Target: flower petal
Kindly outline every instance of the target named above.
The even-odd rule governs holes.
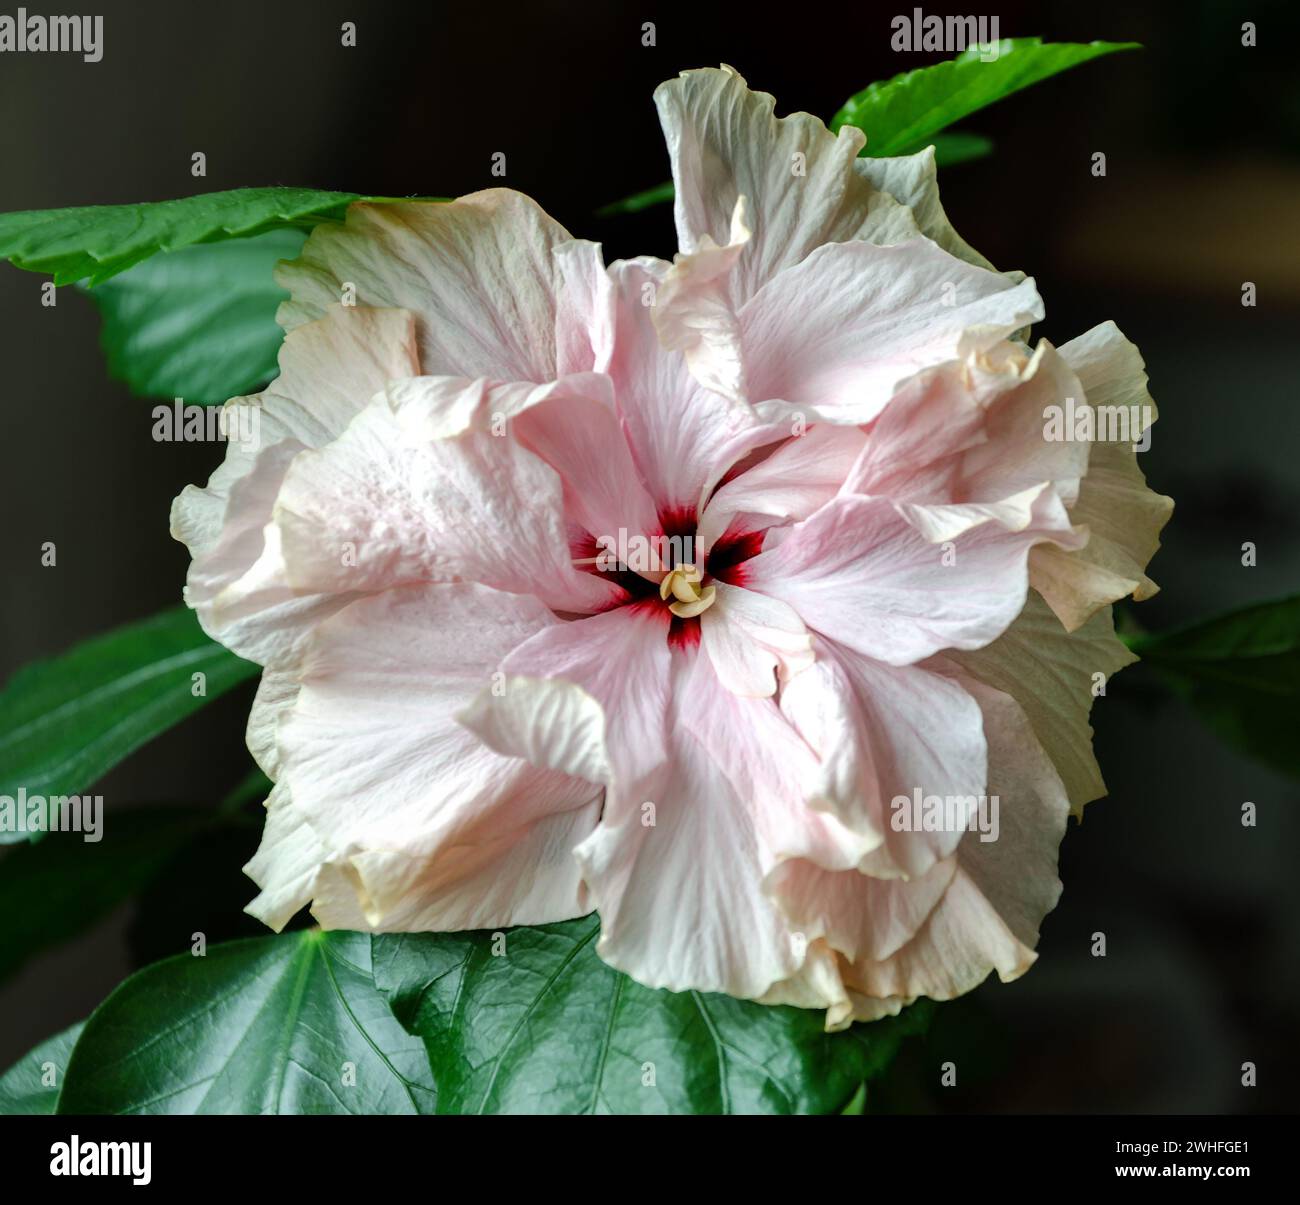
[[[1040,318],[1043,310],[1032,279],[1013,286],[1006,278],[962,262],[929,241],[920,239],[886,248],[863,242],[822,246],[768,282],[741,308],[738,318],[749,400],[779,399],[806,412],[807,421],[869,422],[885,407],[899,382],[921,369],[995,344],[1009,333]]]
[[[241,655],[264,664],[290,661],[310,626],[348,600],[330,593],[308,598],[288,587],[276,548],[268,546],[264,531],[288,467],[299,451],[320,446],[339,434],[388,378],[417,372],[413,317],[405,311],[334,307],[319,319],[288,333],[279,353],[280,376],[257,398],[232,400],[227,407],[254,405],[258,416],[254,441],[228,443],[226,458],[204,489],[189,485],[172,504],[172,534],[189,545],[193,557],[185,596],[208,633]]]
[[[784,683],[814,661],[811,638],[795,611],[777,599],[719,581],[715,583],[715,603],[700,616],[702,644],[720,681],[733,693],[749,697],[770,697],[776,693],[778,680]]]
[[[508,189],[490,189],[447,202],[357,203],[349,207],[344,224],[317,224],[298,259],[281,264],[275,278],[291,295],[276,316],[287,330],[318,317],[352,292],[357,305],[403,308],[416,314],[420,363],[425,373],[541,383],[557,376],[556,301],[562,282],[552,252],[572,237],[528,197]]]
[[[1038,740],[1046,750],[1067,789],[1073,813],[1081,816],[1084,805],[1107,791],[1092,749],[1092,731],[1088,719],[1099,682],[1137,659],[1115,636],[1109,607],[1097,613],[1081,627],[1069,633],[1042,598],[1031,589],[1022,612],[999,639],[979,650],[946,654],[969,675],[1013,697],[1029,716]]]
[[[598,789],[569,777],[496,755],[456,721],[455,714],[475,696],[508,651],[555,621],[538,601],[465,583],[399,589],[356,602],[318,626],[303,657],[300,692],[278,727],[281,775],[263,848],[248,869],[265,891],[249,910],[273,924],[283,923],[287,906],[317,884],[307,872],[309,831],[325,854],[319,856],[350,880],[367,927],[458,929],[555,920],[579,914],[577,865],[554,848],[556,832],[569,833],[575,845],[593,826],[598,812]],[[541,848],[553,856],[535,858]]]
[[[563,483],[564,510],[567,516],[598,540],[605,538],[617,542],[621,529],[631,536],[657,532],[659,523],[654,501],[641,483],[610,396],[592,397],[558,392],[549,399],[531,407],[514,420],[514,430],[521,443],[556,470]]]
[[[1027,586],[1027,556],[1032,544],[1045,536],[1033,526],[1014,532],[988,517],[955,534],[949,547],[932,543],[885,499],[846,495],[833,499],[808,519],[788,529],[786,539],[743,564],[740,584],[790,604],[808,627],[860,653],[892,665],[908,665],[945,648],[978,648],[1000,635],[1022,610]],[[1045,503],[1055,498],[1044,490]]]
[[[850,830],[872,840],[872,873],[919,877],[955,852],[961,833],[901,831],[894,826],[894,801],[901,796],[978,797],[986,792],[987,754],[979,704],[958,684],[921,666],[889,666],[828,642],[817,642],[818,662],[784,687],[779,706],[820,760],[808,797],[809,806],[831,813]]]
[[[790,428],[765,425],[745,406],[734,404],[698,384],[688,371],[683,355],[662,348],[650,316],[659,288],[670,268],[661,261],[646,258],[617,262],[610,267],[617,299],[615,345],[608,373],[614,378],[617,408],[641,478],[661,512],[685,512],[694,520],[714,484],[750,449],[785,436]]]
[[[668,638],[670,618],[665,608],[653,603],[621,607],[595,616],[544,628],[511,652],[500,665],[501,683],[481,692],[459,719],[496,751],[628,792],[634,791],[668,757],[667,719],[670,661]]]
[[[672,709],[668,729],[670,755],[644,801],[629,800],[607,807],[599,825],[578,851],[590,900],[600,912],[602,928],[598,951],[603,959],[647,986],[722,992],[753,1000],[801,970],[807,945],[786,922],[764,890],[764,876],[773,863],[772,845],[793,826],[799,791],[790,787],[811,763],[809,752],[769,700],[741,699],[729,693],[716,678],[709,660],[696,649],[674,653]]]
[[[1039,923],[1059,899],[1061,887],[1056,871],[1058,845],[1064,833],[1068,810],[1063,786],[1037,741],[1022,710],[1010,696],[973,682],[963,683],[980,702],[990,754],[989,793],[1000,799],[997,839],[985,842],[978,833],[968,833],[958,849],[957,868],[945,893],[915,936],[884,961],[857,960],[844,977],[851,990],[872,998],[929,996],[941,1000],[954,998],[978,985],[994,969],[1003,981],[1016,978],[1034,962]]]
[[[437,437],[445,429],[447,396],[462,387],[455,379],[423,378],[425,388],[404,387],[392,397],[381,395],[328,447],[300,454],[287,474],[273,513],[291,582],[302,590],[372,591],[417,581],[470,580],[514,593],[534,594],[556,609],[580,613],[600,609],[626,596],[615,583],[572,567],[564,518],[562,482],[554,470],[507,432],[498,436],[475,425],[453,438]],[[486,391],[483,405],[495,409],[500,390]],[[505,387],[505,394],[517,399],[517,389]]]
[[[1155,406],[1149,394],[1143,361],[1136,347],[1109,321],[1062,346],[1061,354],[1078,375],[1089,404],[1098,416],[1097,435],[1114,434],[1100,419],[1109,407],[1119,407],[1136,421],[1118,431],[1128,434],[1128,440],[1097,439],[1092,445],[1086,474],[1070,516],[1075,523],[1087,526],[1090,536],[1086,547],[1073,551],[1044,547],[1031,554],[1031,580],[1070,630],[1081,626],[1098,608],[1128,595],[1142,601],[1159,589],[1144,571],[1159,545],[1159,534],[1173,511],[1173,500],[1147,488],[1133,442],[1156,418]]]
[[[908,209],[877,187],[856,164],[866,137],[851,126],[832,136],[821,120],[803,112],[776,119],[772,95],[751,91],[734,69],[691,70],[661,85],[654,94],[673,166],[678,243],[683,253],[697,252],[709,240],[719,248],[731,242],[731,220],[739,197],[747,198],[753,237],[731,276],[731,298],[737,307],[780,271],[799,263],[820,245],[865,238],[881,243],[900,242],[919,233]]]
[[[700,520],[696,537],[705,550],[713,546],[729,529],[749,532],[809,517],[816,509],[835,496],[865,446],[867,437],[856,427],[822,424],[785,440],[770,455],[724,482],[711,496]]]

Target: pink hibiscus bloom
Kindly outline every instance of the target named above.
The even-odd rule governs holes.
[[[1055,858],[1069,812],[1103,792],[1087,726],[1094,682],[1132,659],[1113,635],[1108,603],[1155,591],[1144,572],[1171,504],[1146,489],[1131,443],[1044,439],[1044,408],[1065,403],[1150,406],[1140,355],[1109,323],[1060,348],[1022,341],[1043,310],[1032,280],[997,272],[953,232],[937,199],[933,155],[861,160],[862,133],[799,114],[776,120],[772,100],[726,69],[688,72],[655,94],[673,161],[680,256],[604,264],[598,245],[574,239],[522,194],[493,189],[446,204],[354,204],[344,224],[320,226],[278,277],[288,291],[279,377],[262,395],[259,444],[234,446],[205,489],[189,487],[176,502],[172,528],[194,554],[186,595],[211,636],[266,668],[249,723],[249,746],[274,783],[262,845],[247,871],[262,889],[249,910],[277,929],[306,904],[324,927],[393,931],[493,928],[600,914],[599,955],[645,985],[825,1008],[830,1028],[896,1011],[915,997],[953,998],[995,971],[1008,980],[1031,965],[1040,922],[1060,894]],[[954,799],[962,823],[921,826],[899,800]],[[970,827],[981,796],[1001,801],[996,841]]]

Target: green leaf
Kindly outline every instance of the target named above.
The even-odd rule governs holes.
[[[54,1114],[71,1054],[85,1023],[79,1022],[37,1046],[0,1076],[0,1115],[39,1115]],[[53,1085],[46,1085],[47,1070],[52,1071]]]
[[[847,1105],[841,1110],[841,1114],[847,1116],[859,1116],[864,1115],[867,1098],[867,1086],[864,1082],[858,1089]]]
[[[59,833],[44,841],[11,850],[0,862],[0,916],[20,917],[38,907],[41,923],[0,925],[0,980],[8,976],[31,956],[81,933],[150,883],[173,855],[211,819],[207,812],[175,806],[114,810],[106,817],[99,842],[86,842],[80,833]]]
[[[184,953],[145,969],[122,983],[90,1017],[74,1052],[57,1109],[61,1113],[201,1113],[412,1114],[433,1112],[435,1095],[424,1049],[395,1020],[371,978],[369,941],[365,935],[311,930],[212,945],[202,957]]]
[[[860,1084],[885,1069],[903,1037],[925,1024],[927,1008],[914,1006],[901,1016],[828,1036],[822,1011],[760,1005],[719,995],[646,989],[596,957],[597,916],[506,933],[504,954],[495,953],[492,933],[376,935],[372,939],[375,983],[390,996],[397,1018],[426,1041],[443,1113],[655,1113],[788,1114],[837,1112],[849,1104]]]
[[[192,245],[255,235],[286,226],[307,229],[324,220],[341,220],[348,204],[357,200],[386,200],[357,194],[300,188],[271,187],[239,189],[159,202],[121,205],[90,206],[0,214],[0,256],[20,268],[51,274],[59,285],[86,279],[94,286],[161,251],[170,252]]]
[[[950,60],[897,75],[888,81],[875,82],[853,96],[834,117],[829,126],[834,132],[844,125],[855,125],[867,134],[866,154],[878,157],[912,154],[934,141],[934,136],[957,121],[1013,93],[1080,64],[1117,51],[1140,48],[1138,43],[1043,43],[1039,37],[999,40],[997,58],[984,63],[979,47],[972,47]]]
[[[667,181],[621,200],[610,203],[596,210],[596,217],[603,217],[633,213],[674,200],[675,192],[673,182]]]
[[[949,167],[986,157],[991,154],[994,148],[992,140],[982,135],[958,131],[936,134],[932,140],[934,146],[937,165]]]
[[[276,262],[297,257],[307,236],[300,230],[286,229],[228,242],[193,246],[157,255],[89,291],[103,316],[102,342],[111,375],[127,384],[133,393],[145,397],[182,398],[189,402],[216,403],[251,392],[275,377],[283,332],[274,319],[278,304],[289,295],[272,279]]]
[[[92,639],[51,660],[32,663],[17,671],[0,694],[0,843],[21,840],[25,835],[15,814],[20,788],[30,797],[70,796],[82,792],[137,748],[260,670],[207,638],[192,611],[182,606]],[[197,697],[192,690],[194,673],[204,673],[206,694]],[[2,797],[16,800],[7,816]]]
[[[1216,733],[1230,745],[1288,775],[1300,776],[1300,620],[1300,595],[1259,604],[1164,634],[1125,637],[1129,645],[1143,660],[1157,670]]]

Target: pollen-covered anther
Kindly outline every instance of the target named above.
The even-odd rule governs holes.
[[[703,575],[696,565],[682,565],[675,568],[663,578],[660,584],[660,594],[663,601],[674,600],[668,603],[671,613],[680,618],[690,618],[700,615],[712,605],[716,597],[716,588],[712,585],[700,587]]]

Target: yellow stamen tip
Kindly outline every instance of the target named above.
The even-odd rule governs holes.
[[[683,600],[674,602],[669,604],[669,609],[672,614],[680,618],[690,618],[698,616],[708,609],[716,601],[716,588],[712,585],[708,585],[699,593],[698,597],[689,601]]]

